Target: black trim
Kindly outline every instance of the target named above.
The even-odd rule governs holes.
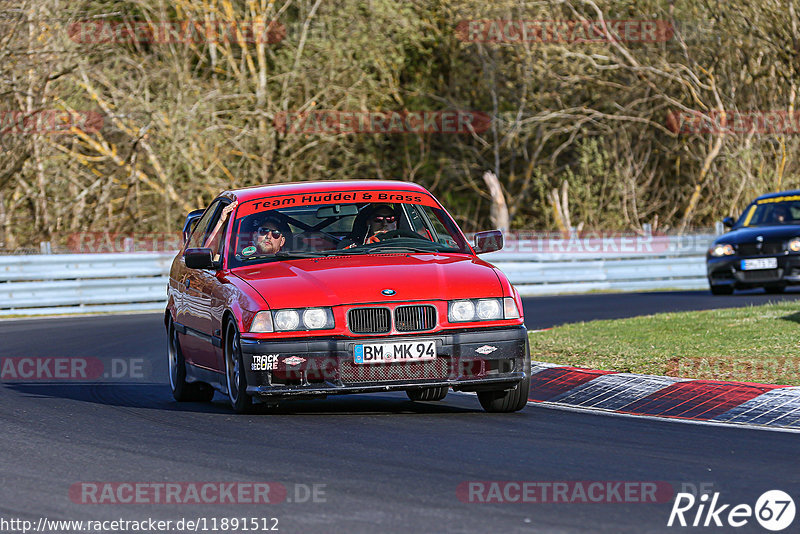
[[[468,330],[373,337],[352,337],[262,340],[240,338],[249,395],[268,397],[338,394],[409,389],[423,387],[448,386],[456,390],[469,391],[512,389],[530,374],[530,355],[527,348],[527,329],[522,325],[514,327],[505,327]],[[360,343],[397,342],[411,340],[435,340],[437,356],[447,361],[447,376],[420,378],[419,376],[387,380],[377,380],[361,383],[352,381],[340,370],[353,364],[353,346]],[[279,366],[273,371],[252,371],[253,355],[269,355],[276,358]],[[304,363],[298,368],[292,367],[293,376],[298,373],[301,378],[287,382],[281,376],[289,370],[283,360],[296,356],[302,357]],[[483,371],[477,374],[460,370],[472,366],[474,361]],[[321,368],[333,370],[321,376]],[[488,355],[482,349],[485,345],[490,346]]]
[[[176,331],[184,335],[192,335],[212,344],[213,346],[218,347],[222,347],[222,341],[221,337],[217,336],[213,336],[187,326],[177,322],[174,322],[174,324]]]

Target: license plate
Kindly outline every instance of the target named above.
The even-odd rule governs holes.
[[[354,364],[360,364],[404,362],[410,362],[432,360],[436,359],[436,342],[432,341],[422,341],[368,344],[356,344],[354,347]]]
[[[773,258],[765,258],[749,259],[741,260],[741,270],[747,270],[774,269],[778,267],[777,258],[771,257]]]

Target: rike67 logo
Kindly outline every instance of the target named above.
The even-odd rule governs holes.
[[[716,491],[713,495],[703,494],[697,497],[690,493],[677,493],[668,521],[666,526],[719,527],[731,527],[738,528],[749,524],[753,518],[764,528],[770,531],[782,531],[791,525],[794,520],[796,512],[795,503],[791,496],[780,490],[771,490],[762,494],[757,500],[754,507],[747,504],[725,504],[720,501],[720,493]]]

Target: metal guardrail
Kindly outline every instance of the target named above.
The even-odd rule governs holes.
[[[54,254],[11,256],[0,256],[0,316],[19,315],[129,311],[157,309],[165,305],[168,272],[175,253],[134,253],[130,254]]]
[[[506,273],[512,283],[526,296],[606,290],[630,291],[654,289],[702,289],[707,287],[704,254],[714,235],[680,237],[604,238],[579,240],[541,239],[508,241],[504,250],[482,256]],[[55,254],[0,256],[0,316],[131,311],[161,309],[165,304],[168,273],[175,252],[158,253],[76,254]]]
[[[523,296],[587,292],[607,290],[616,291],[629,291],[675,289],[704,289],[708,287],[705,264],[705,252],[716,236],[708,234],[680,236],[649,236],[635,237],[550,239],[542,238],[509,242],[503,250],[481,256],[503,271]]]

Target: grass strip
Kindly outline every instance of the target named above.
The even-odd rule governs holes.
[[[800,306],[792,302],[781,302],[766,305],[705,311],[667,313],[617,320],[605,320],[559,326],[547,331],[529,333],[533,360],[596,369],[691,378],[790,385],[800,385]]]

